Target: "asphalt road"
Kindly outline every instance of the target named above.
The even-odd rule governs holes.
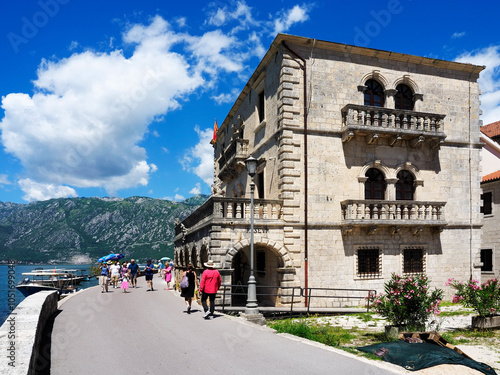
[[[165,290],[165,283],[155,276],[154,281],[156,289],[148,292],[144,279],[139,278],[139,288],[123,293],[121,289],[110,288],[108,293],[101,293],[100,287],[90,288],[70,298],[61,305],[61,311],[55,318],[52,331],[49,335],[50,343],[44,346],[46,353],[50,353],[49,361],[43,364],[53,375],[82,374],[163,374],[167,373],[200,374],[364,374],[368,375],[406,373],[381,362],[359,358],[317,345],[312,345],[284,335],[278,335],[268,328],[256,326],[239,318],[229,317],[219,314],[212,320],[203,320],[202,308],[195,303],[191,314],[186,313],[183,299],[175,292]]]

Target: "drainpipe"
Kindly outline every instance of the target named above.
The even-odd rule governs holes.
[[[304,285],[305,289],[305,306],[308,307],[308,153],[307,130],[307,120],[308,116],[307,101],[307,86],[306,79],[307,75],[306,66],[306,60],[289,47],[284,41],[282,45],[302,62],[301,68],[303,72],[303,104],[304,142],[304,180],[305,178],[304,187],[304,239],[305,243],[304,254],[304,271],[305,281]]]

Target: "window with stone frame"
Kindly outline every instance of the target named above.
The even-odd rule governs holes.
[[[379,248],[363,248],[357,250],[357,272],[358,277],[377,277],[381,275],[381,252]]]
[[[365,175],[368,178],[365,183],[365,199],[384,200],[385,198],[386,183],[384,174],[377,168],[369,168]]]
[[[414,102],[413,93],[412,89],[408,86],[404,84],[400,84],[396,86],[395,104],[395,108],[398,109],[409,110],[413,110],[414,106]]]
[[[364,105],[369,106],[380,107],[384,107],[385,101],[385,95],[383,86],[377,81],[373,79],[368,79],[365,84],[366,88],[364,91]]]
[[[403,273],[407,274],[420,273],[425,273],[425,250],[422,248],[404,248],[403,251]]]
[[[492,192],[486,192],[482,194],[481,195],[482,205],[479,211],[485,215],[491,215],[492,213]]]
[[[406,170],[401,170],[397,175],[398,180],[396,183],[396,200],[413,200],[414,198],[415,183],[414,177],[412,173]]]
[[[483,265],[481,267],[481,271],[484,272],[493,272],[493,250],[491,249],[481,249],[481,261]]]

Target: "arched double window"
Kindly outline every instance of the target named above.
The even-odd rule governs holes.
[[[397,92],[395,96],[395,109],[413,110],[414,107],[413,92],[410,87],[404,84],[399,84],[396,88]]]
[[[383,107],[385,103],[385,96],[384,89],[381,84],[377,81],[373,79],[368,79],[365,84],[366,88],[364,92],[364,105],[368,106]]]
[[[406,170],[401,170],[397,175],[398,180],[396,184],[396,200],[414,200],[415,182],[414,176],[410,172]]]
[[[367,179],[365,183],[365,199],[384,200],[385,196],[386,185],[385,178],[382,172],[378,169],[374,168],[369,168],[365,175]]]

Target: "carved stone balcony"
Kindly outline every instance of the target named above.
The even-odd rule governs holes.
[[[398,231],[403,227],[412,227],[416,234],[421,231],[424,227],[434,227],[440,231],[446,224],[444,210],[445,202],[408,201],[402,200],[393,201],[381,200],[347,200],[341,202],[342,216],[342,225],[344,233],[348,232],[356,227],[367,227],[373,232],[378,226],[388,227],[392,227],[394,232]]]
[[[183,223],[177,223],[175,227],[176,235],[180,234],[184,231],[194,232],[200,228],[209,225],[249,225],[251,212],[251,202],[250,198],[231,198],[212,196],[201,206],[181,222]],[[283,218],[282,213],[282,200],[254,199],[254,220],[256,225],[262,224],[281,223]]]
[[[390,146],[394,146],[403,141],[407,141],[407,145],[411,147],[417,147],[421,145],[425,142],[429,142],[434,146],[438,147],[443,142],[446,136],[443,130],[443,122],[445,115],[411,111],[407,110],[394,109],[348,104],[342,110],[342,142],[349,142],[354,136],[365,136],[368,144],[376,143],[380,138],[386,138]]]
[[[237,177],[245,167],[245,161],[248,157],[248,139],[234,139],[231,143],[226,149],[221,156],[218,161],[219,165],[219,173],[218,177],[225,182],[229,182],[233,179]]]

